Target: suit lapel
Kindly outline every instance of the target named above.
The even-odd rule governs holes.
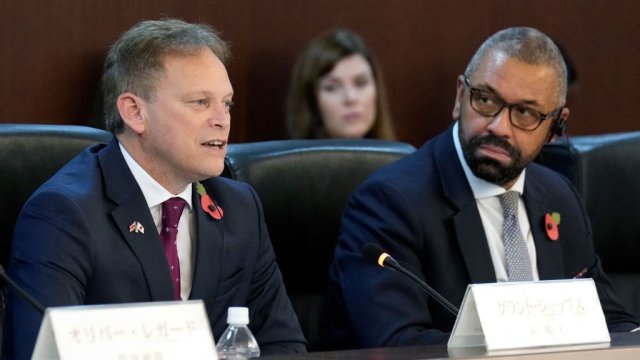
[[[189,298],[197,299],[209,298],[216,294],[222,271],[225,235],[224,232],[224,218],[220,220],[215,219],[203,210],[200,201],[200,196],[195,189],[194,184],[193,200],[197,231],[196,240],[196,254],[194,268],[194,274],[191,294]],[[211,187],[209,182],[203,182],[209,194],[215,199],[214,194],[210,191]],[[219,205],[224,208],[223,204]]]
[[[546,199],[546,193],[536,180],[535,170],[530,166],[527,171],[525,182],[523,198],[525,203],[533,237],[536,249],[536,254],[539,276],[541,280],[554,279],[558,279],[563,277],[563,263],[562,250],[559,241],[551,241],[546,234],[544,220],[546,213],[550,213],[554,210],[544,206],[543,204],[554,204],[553,199]]]
[[[100,154],[99,159],[105,185],[106,195],[117,204],[112,213],[115,224],[137,258],[145,276],[152,301],[174,299],[174,292],[166,259],[157,230],[146,201],[137,183],[120,152],[117,140],[114,138]],[[144,229],[144,233],[130,230],[130,225],[134,222],[139,222]]]
[[[453,219],[457,239],[472,283],[483,283],[496,282],[495,272],[482,224],[479,220],[479,217],[477,208],[467,207],[459,211]]]
[[[456,153],[452,137],[452,127],[436,140],[434,155],[444,194],[458,210],[452,218],[457,240],[472,283],[496,282],[495,273],[484,230],[474,197]]]

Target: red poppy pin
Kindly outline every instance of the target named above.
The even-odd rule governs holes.
[[[220,221],[223,217],[223,209],[207,194],[205,189],[202,183],[198,182],[196,185],[196,189],[200,197],[200,203],[203,210],[207,213],[213,218]]]
[[[558,227],[561,221],[561,217],[558,212],[549,213],[545,214],[545,227],[546,233],[550,240],[554,241],[559,238],[559,231]]]

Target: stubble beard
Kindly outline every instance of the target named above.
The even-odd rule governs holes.
[[[463,140],[462,128],[460,129],[459,136],[464,157],[469,167],[474,175],[482,179],[500,186],[503,186],[514,180],[520,175],[531,159],[525,159],[519,150],[515,148],[504,139],[492,134],[474,137],[467,142]],[[506,151],[511,159],[510,164],[504,164],[492,158],[480,155],[478,153],[479,148],[484,145],[490,145],[499,147]]]

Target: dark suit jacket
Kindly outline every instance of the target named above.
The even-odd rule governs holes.
[[[16,225],[9,272],[13,278],[46,307],[80,304],[105,304],[173,300],[173,288],[164,251],[147,204],[114,139],[110,144],[90,147],[70,162],[32,195],[22,210]],[[195,187],[193,201],[197,231],[193,280],[190,298],[204,301],[214,336],[217,341],[226,326],[226,315],[228,306],[247,306],[250,310],[250,326],[260,345],[262,353],[305,351],[305,342],[296,316],[285,291],[265,224],[260,201],[254,190],[247,184],[217,177],[204,182],[207,192],[224,210],[223,220],[215,220],[203,211]],[[42,316],[14,294],[8,297],[5,325],[4,353],[19,358],[28,358],[34,346]],[[145,228],[144,234],[128,231],[132,221],[139,221]]]
[[[373,347],[441,342],[447,339],[456,319],[410,280],[396,272],[383,269],[361,256],[361,249],[366,242],[377,242],[402,265],[425,281],[456,306],[460,306],[468,284],[495,282],[496,278],[487,242],[476,203],[454,148],[451,129],[428,142],[416,152],[376,172],[353,193],[343,216],[340,235],[330,273],[330,289],[328,297],[328,320],[325,326],[326,348]],[[604,276],[594,251],[590,225],[579,196],[568,180],[554,172],[537,164],[530,164],[527,169],[523,195],[536,247],[539,274],[541,279],[559,279],[572,278],[584,268],[590,269],[589,275],[594,278],[610,331],[629,331],[638,324],[615,300],[609,281]],[[558,241],[551,241],[544,230],[544,215],[555,211],[561,214]]]

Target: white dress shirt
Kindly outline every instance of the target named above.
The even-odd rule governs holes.
[[[181,297],[184,300],[188,298],[191,291],[193,275],[193,265],[195,257],[194,244],[195,225],[192,202],[192,185],[190,184],[181,192],[177,194],[172,194],[156,181],[134,160],[121,143],[119,143],[120,149],[127,164],[139,186],[144,196],[154,221],[158,233],[160,233],[162,222],[162,203],[172,197],[179,197],[185,200],[187,203],[181,215],[178,226],[177,243],[180,271]]]

